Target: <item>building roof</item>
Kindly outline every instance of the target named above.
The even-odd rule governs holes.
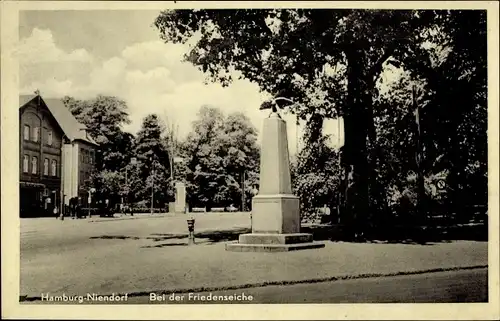
[[[49,110],[63,131],[66,136],[71,140],[82,140],[91,144],[98,145],[91,137],[87,135],[87,127],[83,124],[79,122],[64,104],[61,99],[53,98],[43,98],[37,95],[20,95],[19,98],[20,108],[21,108],[36,98],[39,97]]]

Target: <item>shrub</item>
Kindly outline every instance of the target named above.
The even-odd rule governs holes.
[[[86,216],[87,215],[89,214],[89,209],[91,215],[96,215],[100,214],[99,209],[97,208],[81,208],[81,214]],[[69,213],[69,208],[65,214],[68,215]]]
[[[151,212],[151,208],[145,207],[133,207],[132,210],[133,213],[149,213]],[[168,213],[168,208],[154,208],[153,211],[153,213]]]

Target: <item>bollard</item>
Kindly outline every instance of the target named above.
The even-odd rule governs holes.
[[[194,226],[195,222],[194,218],[190,217],[192,218],[188,219],[187,220],[189,234],[188,239],[188,245],[190,245],[195,244],[194,231]]]

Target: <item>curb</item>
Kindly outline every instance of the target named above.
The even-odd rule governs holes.
[[[234,290],[269,286],[282,285],[311,284],[315,283],[339,281],[344,280],[367,279],[381,277],[388,277],[412,275],[416,275],[430,273],[480,269],[488,268],[488,265],[478,265],[474,266],[430,269],[425,270],[409,271],[404,271],[388,273],[370,273],[354,275],[345,275],[329,277],[300,280],[268,281],[256,283],[250,283],[238,285],[211,287],[187,288],[182,288],[167,290],[164,289],[160,290],[140,291],[128,293],[114,293],[112,294],[120,296],[126,294],[130,297],[134,297],[149,296],[150,293],[155,293],[160,295],[165,294],[177,293],[210,292]],[[19,302],[30,301],[41,301],[41,297],[19,296]],[[100,294],[103,295],[111,295],[109,294]]]
[[[147,218],[159,218],[168,217],[171,215],[165,214],[152,215],[142,216],[140,213],[137,217],[136,215],[129,217],[116,217],[105,219],[95,219],[88,220],[88,223],[110,222],[112,222],[124,220],[146,219]]]
[[[150,218],[162,218],[166,217],[187,216],[185,217],[192,216],[197,217],[200,215],[210,215],[210,213],[185,213],[187,214],[181,213],[160,213],[156,214],[134,214],[134,216],[129,216],[129,215],[110,218],[104,219],[103,218],[89,219],[87,221],[88,223],[111,222],[119,221],[124,220],[145,219]],[[225,212],[222,214],[235,214],[233,213]],[[235,213],[240,213],[239,211]],[[219,214],[221,213],[216,213]]]

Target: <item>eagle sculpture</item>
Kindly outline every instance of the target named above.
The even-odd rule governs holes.
[[[276,113],[278,107],[275,101],[266,101],[262,103],[259,109],[260,110],[262,110],[271,109],[273,113]]]
[[[278,112],[278,109],[282,109],[289,105],[291,100],[285,98],[279,97],[278,98],[269,100],[262,103],[259,109],[260,110],[261,110],[271,109],[271,116],[274,112],[275,113],[281,118]]]

